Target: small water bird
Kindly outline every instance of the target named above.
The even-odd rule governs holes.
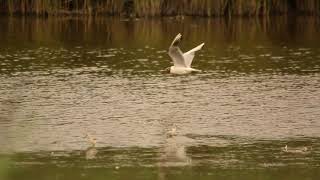
[[[305,146],[303,147],[292,148],[292,146],[289,150],[289,148],[286,144],[285,147],[282,148],[283,151],[289,153],[290,153],[305,154],[309,152],[309,149],[306,147]]]
[[[178,46],[181,40],[182,35],[179,33],[174,39],[169,48],[169,52],[168,53],[171,58],[173,61],[174,65],[166,69],[168,70],[173,74],[185,74],[193,72],[199,72],[201,71],[193,68],[191,68],[191,64],[195,55],[195,52],[200,50],[204,45],[204,43],[203,43],[192,49],[187,52],[183,53],[182,52]]]

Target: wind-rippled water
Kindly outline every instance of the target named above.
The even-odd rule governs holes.
[[[130,178],[141,179],[181,179],[237,177],[236,179],[298,179],[319,177],[320,149],[320,67],[319,22],[311,18],[298,19],[293,22],[280,19],[259,23],[245,19],[228,22],[218,19],[188,19],[183,20],[169,19],[143,20],[99,19],[95,20],[63,19],[1,18],[0,23],[4,30],[0,32],[0,149],[2,160],[0,166],[9,166],[3,176],[9,179],[34,178],[40,178],[52,175],[51,179],[100,179],[104,177],[124,179]],[[172,65],[166,51],[172,39],[180,31],[184,37],[180,48],[185,51],[202,42],[207,43],[196,56],[192,65],[202,73],[179,76],[168,74],[162,70]],[[96,147],[90,147],[86,134],[97,139]],[[39,168],[45,169],[39,175],[32,175]]]

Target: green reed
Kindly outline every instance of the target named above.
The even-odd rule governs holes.
[[[40,16],[43,15],[51,16],[56,15],[102,15],[125,16],[134,16],[138,17],[153,16],[173,16],[177,15],[200,16],[206,16],[210,17],[215,16],[257,16],[280,15],[293,14],[316,15],[320,15],[320,0],[236,0],[0,0],[0,12],[5,14],[36,15]]]

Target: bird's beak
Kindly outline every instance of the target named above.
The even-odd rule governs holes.
[[[163,70],[160,72],[169,72],[170,71],[170,67],[168,67]]]

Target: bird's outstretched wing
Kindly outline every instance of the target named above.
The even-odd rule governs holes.
[[[183,53],[182,52],[178,46],[179,42],[180,43],[182,35],[179,33],[174,39],[169,48],[169,52],[168,53],[172,60],[173,60],[174,66],[179,67],[187,67],[185,62]]]
[[[191,64],[193,59],[195,55],[195,52],[201,49],[204,45],[204,43],[201,44],[185,53],[183,55],[184,60],[186,67],[191,67]]]

